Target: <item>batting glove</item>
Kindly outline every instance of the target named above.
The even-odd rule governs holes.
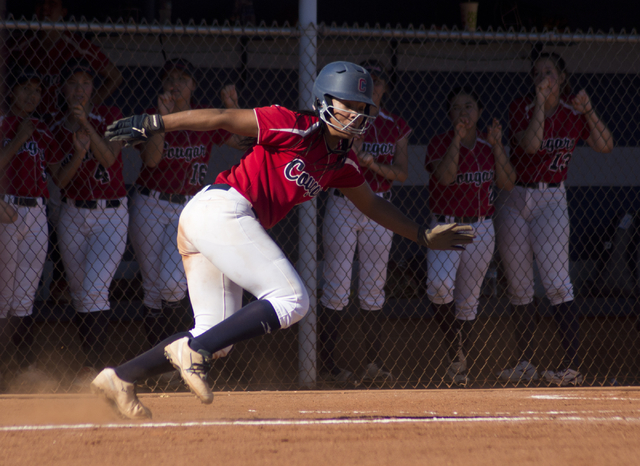
[[[472,227],[468,225],[449,224],[447,225],[437,225],[432,229],[428,229],[424,227],[419,227],[417,239],[418,244],[425,246],[433,250],[465,250],[463,245],[472,243],[475,237],[475,233]]]
[[[142,115],[136,115],[115,121],[106,128],[105,136],[112,141],[122,141],[129,143],[146,142],[153,135],[164,132],[164,123],[161,115],[157,114],[153,115],[144,114]]]

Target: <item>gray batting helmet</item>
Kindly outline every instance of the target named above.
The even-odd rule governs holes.
[[[319,116],[324,122],[340,131],[358,135],[365,133],[373,118],[370,115],[369,106],[376,106],[372,99],[373,82],[369,72],[362,67],[353,63],[342,61],[327,64],[321,71],[315,81],[313,89],[315,100],[314,106]],[[332,113],[333,105],[333,98],[346,101],[362,102],[368,105],[366,113],[358,113],[363,119],[357,118],[347,125],[345,125],[338,121]],[[360,127],[355,127],[356,122],[360,122]]]

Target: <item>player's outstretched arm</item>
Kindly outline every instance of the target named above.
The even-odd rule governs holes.
[[[467,225],[458,225],[454,224],[438,226],[431,230],[419,225],[407,217],[399,210],[389,202],[374,194],[366,182],[357,188],[344,188],[340,190],[347,198],[351,200],[358,209],[373,220],[391,231],[432,249],[444,250],[455,249],[463,249],[463,245],[472,243],[475,236],[473,229]]]
[[[258,137],[258,126],[255,114],[252,109],[198,109],[174,113],[164,116],[158,115],[137,115],[119,120],[109,125],[105,134],[111,141],[120,140],[128,143],[145,142],[152,136],[159,133],[183,130],[202,131],[210,131],[218,129],[224,129],[232,133],[249,137]]]

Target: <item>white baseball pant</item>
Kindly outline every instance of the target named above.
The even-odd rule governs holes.
[[[323,276],[324,283],[321,302],[326,308],[341,310],[347,306],[350,293],[353,262],[357,245],[359,261],[359,285],[358,294],[361,310],[380,310],[386,301],[384,288],[387,276],[387,267],[394,233],[370,219],[358,210],[352,202],[345,198],[330,194],[327,203],[323,230],[325,257]]]
[[[47,255],[48,243],[48,231],[46,209],[41,198],[37,198],[37,206],[22,206],[13,204],[13,196],[5,195],[4,199],[19,213],[17,221],[11,224],[0,224],[0,318],[6,318],[10,316],[26,317],[32,314],[37,290],[43,271]]]
[[[492,219],[485,219],[471,224],[477,234],[472,244],[465,245],[464,251],[456,250],[449,251],[433,250],[429,249],[427,253],[428,270],[427,275],[427,294],[430,300],[436,304],[445,304],[454,301],[456,318],[460,320],[472,320],[476,318],[482,284],[493,256],[495,244],[495,234]],[[445,222],[437,222],[432,215],[431,228],[439,224],[455,223],[455,219],[446,216]]]
[[[184,206],[141,194],[136,192],[133,197],[130,213],[130,237],[142,275],[144,295],[144,306],[153,309],[161,309],[162,301],[173,302],[180,301],[185,297],[187,289],[187,283],[181,257],[177,247],[177,235],[179,218]]]
[[[106,207],[106,200],[97,200],[99,206],[94,209],[76,207],[71,199],[62,204],[60,220],[58,227],[60,248],[74,308],[78,312],[89,312],[109,310],[109,287],[121,262],[126,246],[127,230],[129,218],[127,206],[127,197],[120,199],[120,206],[116,208]]]
[[[565,187],[538,189],[517,186],[510,192],[503,191],[498,197],[496,224],[499,250],[508,283],[508,292],[513,305],[524,305],[532,302],[534,295],[534,280],[533,261],[535,257],[546,294],[553,306],[573,300],[573,289],[569,273],[569,219]]]
[[[309,308],[309,294],[295,269],[256,218],[251,205],[239,192],[232,188],[228,190],[212,189],[205,187],[185,207],[180,218],[178,237],[178,246],[183,259],[195,321],[195,325],[191,333],[195,338],[238,311],[242,305],[242,289],[246,290],[259,299],[266,299],[272,304],[279,318],[282,328],[286,328],[301,320]],[[213,357],[225,356],[230,351],[230,346],[216,353]]]

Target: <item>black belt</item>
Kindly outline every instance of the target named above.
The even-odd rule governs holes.
[[[161,200],[176,204],[184,205],[186,203],[187,197],[186,195],[178,194],[173,194],[158,192],[158,200]],[[149,188],[138,186],[138,192],[143,195],[147,196],[151,196],[151,191]]]
[[[72,200],[76,208],[95,209],[98,207],[98,200]],[[106,208],[118,208],[121,204],[120,200],[106,200],[105,205]]]
[[[211,184],[207,189],[207,191],[214,189],[217,189],[227,191],[232,188],[230,187],[232,186],[225,184]]]
[[[15,205],[30,207],[36,207],[38,204],[38,200],[41,198],[36,198],[22,197],[12,196],[13,198],[11,202]]]
[[[386,200],[390,200],[391,196],[391,191],[387,191],[387,192],[382,193],[381,197]],[[333,192],[335,196],[343,198],[345,197],[343,193],[339,190],[337,189],[333,189]],[[380,193],[375,193],[378,194]]]
[[[539,183],[528,183],[516,182],[516,186],[527,188],[535,189],[539,189]],[[546,184],[548,188],[557,188],[561,187],[562,183],[544,183]]]
[[[479,216],[459,216],[445,215],[433,214],[436,221],[442,223],[446,223],[452,221],[455,223],[469,224],[478,222],[481,219],[491,219],[492,217],[491,215],[483,216],[477,217]],[[449,219],[446,218],[449,217]]]

